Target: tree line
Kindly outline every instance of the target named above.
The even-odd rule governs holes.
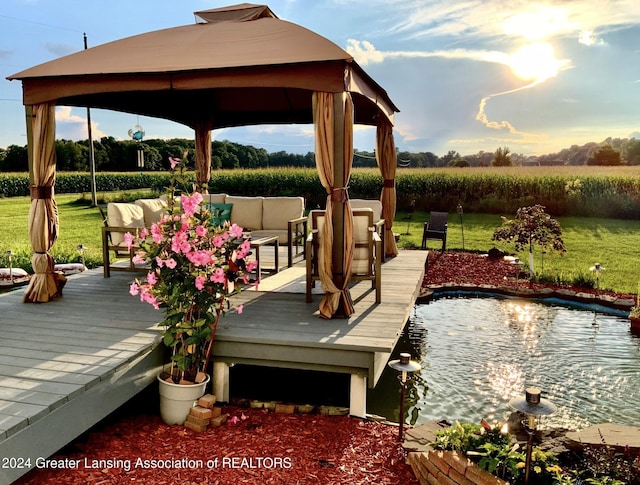
[[[581,146],[574,145],[557,153],[534,157],[510,152],[509,147],[498,147],[494,153],[481,151],[475,154],[462,156],[454,149],[441,156],[428,152],[415,153],[398,150],[398,166],[416,168],[453,166],[460,167],[476,166],[545,165],[640,165],[640,140],[632,139],[608,138],[600,143],[591,142]],[[113,137],[104,137],[93,143],[95,166],[97,171],[125,172],[130,171],[163,171],[169,168],[169,157],[182,158],[185,153],[192,163],[195,159],[195,140],[178,138],[169,140],[151,139],[140,142],[129,140],[117,140]],[[212,169],[299,167],[315,167],[315,153],[295,154],[282,151],[269,153],[264,149],[223,140],[212,142]],[[76,141],[62,139],[55,142],[58,171],[88,171],[90,158],[88,140]],[[0,148],[0,172],[17,172],[28,171],[27,146],[10,145],[6,149]],[[376,167],[375,152],[355,150],[353,162],[354,167]],[[138,165],[139,151],[143,154],[144,163],[142,167]]]

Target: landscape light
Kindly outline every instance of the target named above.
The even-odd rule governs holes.
[[[535,433],[537,425],[537,416],[550,415],[556,411],[556,406],[550,401],[541,397],[541,392],[539,388],[535,387],[530,387],[525,390],[525,397],[518,397],[509,401],[509,406],[525,415],[525,419],[523,419],[522,424],[524,429],[528,434],[526,454],[524,485],[528,485],[531,461],[533,442],[533,436]]]
[[[401,390],[399,422],[399,440],[401,443],[403,438],[404,416],[404,411],[405,391],[409,373],[413,373],[421,368],[419,363],[410,359],[410,353],[400,353],[400,360],[393,360],[388,363],[389,367],[399,372],[398,378],[400,382]]]

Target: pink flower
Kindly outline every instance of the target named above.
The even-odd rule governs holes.
[[[245,240],[240,246],[237,255],[238,258],[243,259],[249,254],[250,250],[250,242],[249,240]]]
[[[146,253],[142,251],[136,253],[132,259],[133,264],[144,264],[146,261],[145,257]]]
[[[206,278],[203,276],[197,276],[195,280],[195,287],[200,291],[201,291],[205,288],[204,287],[206,281]]]
[[[129,232],[128,232],[124,234],[124,241],[128,250],[129,250],[132,248],[134,241],[134,236]]]
[[[229,229],[229,234],[234,237],[237,238],[241,238],[243,234],[243,228],[234,223]]]
[[[170,269],[174,269],[177,265],[177,262],[172,258],[170,258],[165,261],[165,265]]]
[[[196,228],[196,234],[200,237],[204,237],[207,235],[207,231],[206,227],[202,226],[203,225],[198,225]]]
[[[149,272],[147,275],[147,283],[152,286],[156,284],[157,282],[157,278],[155,273],[153,272]]]
[[[133,296],[135,296],[139,294],[139,287],[137,283],[138,282],[132,282],[130,286],[129,293]]]
[[[142,239],[146,239],[148,235],[148,230],[146,228],[142,228],[140,232],[140,238]]]
[[[175,169],[176,166],[180,163],[180,159],[178,158],[169,157],[169,158],[171,169]]]
[[[202,196],[199,192],[195,192],[190,196],[181,195],[181,203],[185,216],[192,216],[195,212],[198,206],[203,200]]]
[[[163,235],[162,230],[158,224],[153,224],[151,228],[151,232],[153,241],[155,244],[159,244],[162,240],[163,239]]]
[[[224,244],[224,239],[219,235],[218,235],[214,237],[213,242],[214,247],[219,248]]]
[[[239,422],[239,418],[236,416],[232,416],[234,417],[230,418],[230,422],[233,424],[237,424]]]
[[[221,268],[216,268],[216,269],[213,275],[211,275],[210,280],[211,281],[215,283],[225,283],[225,273],[223,269]]]
[[[256,269],[257,265],[257,262],[255,261],[248,261],[246,265],[246,269],[249,273]]]
[[[238,305],[236,308],[236,310],[238,314],[242,314],[243,310],[243,305]]]
[[[211,255],[208,251],[204,250],[195,251],[186,253],[187,259],[196,266],[205,266],[211,262]]]
[[[158,256],[156,256],[155,260],[158,267],[158,268],[162,268],[164,266],[165,262]]]

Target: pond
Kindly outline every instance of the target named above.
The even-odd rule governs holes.
[[[504,421],[512,411],[507,404],[511,398],[524,395],[524,388],[534,385],[542,389],[542,395],[558,406],[556,414],[544,418],[542,426],[581,429],[590,425],[604,422],[640,426],[640,338],[630,333],[629,319],[623,317],[559,305],[513,299],[456,297],[437,299],[427,304],[417,305],[392,358],[401,352],[410,352],[422,367],[407,388],[407,423],[415,424],[441,419],[477,422],[484,418],[490,421]],[[396,371],[386,369],[378,385],[368,396],[368,412],[384,416],[393,421],[398,421],[399,385]]]

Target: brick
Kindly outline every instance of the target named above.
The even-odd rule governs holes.
[[[459,485],[463,485],[465,481],[469,481],[465,478],[464,474],[459,473],[456,469],[452,467],[449,471],[449,478],[454,482]]]
[[[219,416],[210,420],[210,425],[214,427],[218,427],[225,423],[227,420],[228,416],[227,414],[223,414]]]
[[[444,453],[443,451],[430,451],[428,454],[428,458],[431,463],[446,475],[448,475],[449,469],[451,468],[449,464],[447,464],[443,457]]]
[[[289,414],[293,414],[295,411],[295,405],[291,404],[276,404],[275,408],[275,412],[278,413]]]
[[[214,407],[212,408],[211,409],[211,414],[210,419],[216,418],[220,416],[222,413],[222,408],[220,407]]]
[[[440,483],[439,482],[435,476],[430,474],[427,478],[427,481],[429,485],[440,485]]]
[[[464,476],[473,483],[477,485],[508,485],[506,482],[494,476],[488,472],[477,467],[478,466],[468,467]]]
[[[438,476],[437,475],[438,482],[442,485],[459,485],[454,481],[447,475],[441,472],[440,472]]]
[[[211,394],[207,394],[198,399],[198,405],[205,408],[212,408],[216,402],[216,396]]]
[[[200,406],[195,406],[190,409],[190,411],[189,415],[202,419],[210,419],[212,416],[212,409],[207,408]]]
[[[432,475],[437,476],[439,470],[438,470],[437,466],[430,461],[427,453],[422,453],[420,457],[420,461],[424,466]]]
[[[207,429],[207,425],[203,426],[189,422],[190,421],[185,421],[184,426],[187,428],[197,432],[203,432]]]
[[[190,422],[190,423],[205,427],[209,425],[210,421],[209,419],[204,419],[197,417],[193,415],[188,415],[186,419],[186,422]]]
[[[459,454],[454,451],[450,451],[444,453],[443,457],[446,462],[460,474],[464,476],[466,469],[474,463],[464,455]]]

